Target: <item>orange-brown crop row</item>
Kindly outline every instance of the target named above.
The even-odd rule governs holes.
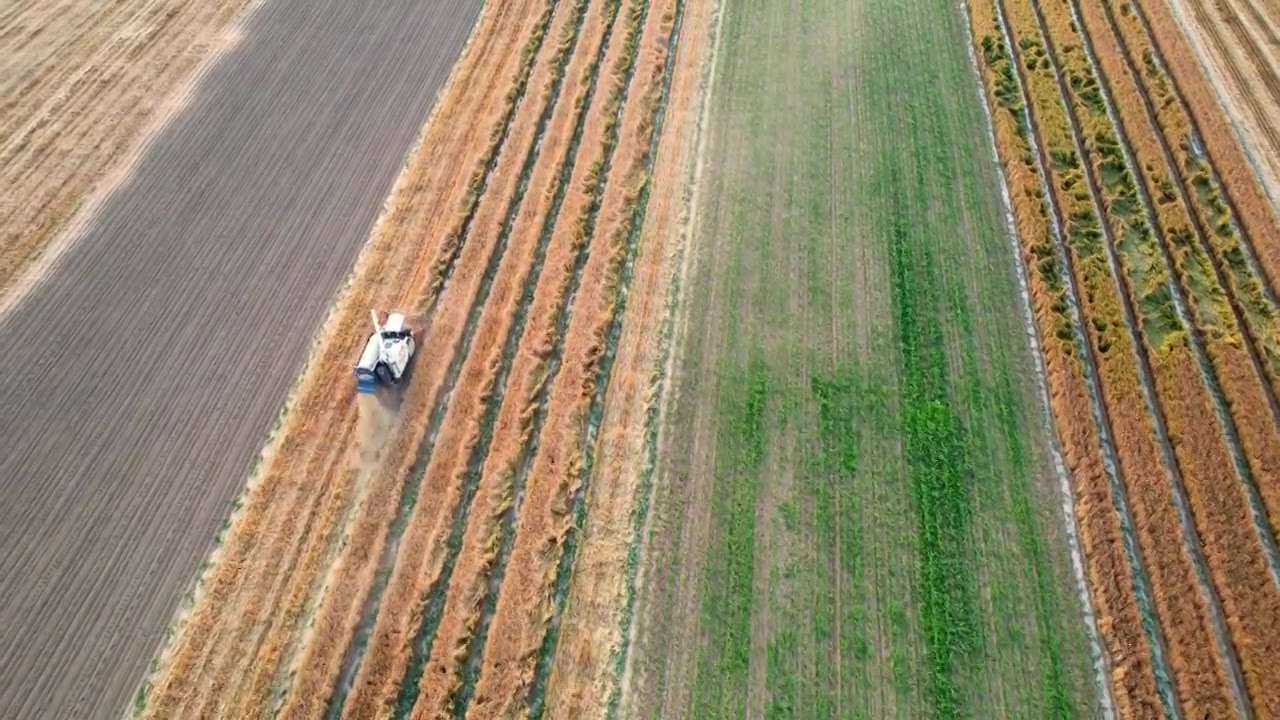
[[[498,553],[500,522],[513,503],[513,479],[529,436],[533,406],[541,383],[537,372],[546,357],[536,345],[554,329],[558,315],[563,312],[579,240],[572,232],[552,232],[545,259],[546,271],[537,284],[528,313],[525,337],[511,362],[510,382],[493,428],[489,454],[485,460],[455,569],[447,593],[439,627],[422,675],[420,692],[413,709],[414,718],[446,716],[462,681],[462,674]],[[602,156],[610,107],[595,101],[586,106],[591,69],[612,20],[615,25],[624,22],[601,1],[590,7],[557,109],[543,144],[550,162],[537,165],[529,190],[537,195],[536,202],[526,201],[514,230],[528,244],[538,240],[561,180],[565,156],[576,124],[585,111],[581,141],[588,162],[574,164],[569,187],[584,187],[590,170]],[[589,196],[570,192],[578,199],[563,204],[556,224],[567,228],[588,210]],[[611,42],[604,61],[611,66],[619,61],[621,43]]]
[[[1156,54],[1139,16],[1134,11],[1115,13],[1109,0],[1102,6],[1090,1],[1083,6],[1086,23],[1102,48],[1098,55],[1108,76],[1117,77],[1114,67],[1123,57],[1107,28],[1117,31],[1135,68],[1144,59],[1142,90],[1150,99],[1156,122],[1176,163],[1173,179],[1196,213],[1198,234],[1214,254],[1211,262],[1199,247],[1175,246],[1175,252],[1192,253],[1190,261],[1182,259],[1181,266],[1201,275],[1216,270],[1217,277],[1198,280],[1214,294],[1223,287],[1237,312],[1243,339],[1229,321],[1208,331],[1207,340],[1217,340],[1208,349],[1222,356],[1216,360],[1239,424],[1240,435],[1256,478],[1264,478],[1280,469],[1280,435],[1277,431],[1275,409],[1268,397],[1280,390],[1280,313],[1264,292],[1262,279],[1255,274],[1246,259],[1240,242],[1256,245],[1251,238],[1242,239],[1235,222],[1237,216],[1251,215],[1273,218],[1269,205],[1254,206],[1261,197],[1245,197],[1244,212],[1236,211],[1243,204],[1226,199],[1206,158],[1188,152],[1194,143],[1186,107],[1156,60]],[[1274,528],[1280,527],[1280,488],[1274,483],[1261,483],[1259,489]],[[1134,94],[1132,100],[1118,102],[1131,113],[1143,106],[1131,79],[1120,86],[1119,92]],[[1254,381],[1253,359],[1244,351],[1243,343],[1248,342],[1264,376]],[[1143,164],[1159,165],[1154,158],[1142,160]],[[1255,387],[1256,382],[1267,382],[1271,387]],[[1142,148],[1150,155],[1155,155],[1155,148]]]
[[[1009,21],[1020,50],[1020,65],[1025,68],[1036,124],[1050,160],[1050,175],[1064,219],[1075,279],[1081,291],[1081,305],[1098,358],[1099,382],[1142,551],[1150,576],[1153,595],[1181,704],[1188,713],[1230,713],[1234,703],[1227,691],[1227,668],[1215,651],[1214,630],[1206,599],[1198,590],[1193,563],[1183,543],[1183,529],[1175,509],[1172,479],[1164,461],[1153,422],[1147,411],[1135,342],[1108,259],[1108,244],[1120,247],[1140,241],[1141,227],[1118,221],[1114,193],[1108,197],[1108,228],[1098,225],[1100,193],[1090,175],[1081,155],[1100,138],[1117,147],[1110,126],[1094,121],[1075,131],[1073,118],[1081,115],[1081,93],[1091,94],[1090,101],[1101,108],[1099,89],[1078,64],[1083,52],[1078,38],[1073,40],[1069,14],[1060,13],[1043,18],[1058,53],[1047,49],[1036,10],[1024,1],[1006,3]],[[1061,67],[1073,113],[1066,112],[1056,74]],[[1162,286],[1153,281],[1150,267],[1143,292],[1159,292]],[[1166,344],[1179,341],[1171,334]]]
[[[1190,117],[1194,122],[1224,186],[1234,202],[1241,224],[1252,240],[1253,249],[1266,273],[1273,292],[1280,293],[1280,223],[1275,210],[1264,196],[1257,177],[1251,169],[1222,109],[1222,104],[1202,72],[1184,34],[1173,17],[1168,3],[1149,0],[1130,0],[1136,4],[1130,9],[1141,12],[1141,17],[1134,15],[1133,21],[1144,21],[1154,45],[1186,103]]]
[[[663,133],[649,184],[655,189],[649,198],[625,319],[602,418],[596,465],[588,491],[586,515],[546,692],[545,717],[607,717],[610,699],[618,693],[618,653],[627,646],[630,627],[626,622],[628,567],[633,544],[640,541],[637,510],[647,504],[642,479],[647,460],[646,418],[656,419],[657,405],[662,402],[655,382],[661,372],[663,325],[670,322],[677,299],[670,294],[684,248],[679,234],[690,231],[682,213],[680,189],[691,183],[698,113],[704,90],[699,62],[705,57],[713,10],[712,3],[685,3]]]
[[[585,423],[596,392],[605,339],[619,295],[622,267],[631,237],[632,222],[648,167],[654,113],[661,99],[670,30],[674,21],[675,0],[661,0],[647,10],[640,3],[625,15],[626,45],[640,44],[634,78],[614,73],[612,97],[620,97],[630,79],[629,99],[623,110],[617,147],[610,179],[601,200],[595,250],[588,258],[565,343],[564,362],[552,385],[545,424],[520,511],[515,539],[488,639],[469,717],[484,718],[505,717],[527,703],[542,641],[551,620],[554,582],[573,520],[572,497],[581,490]]]
[[[968,3],[970,14],[999,153],[1009,191],[1043,356],[1053,414],[1066,463],[1073,476],[1076,514],[1093,602],[1097,610],[1100,633],[1109,658],[1110,680],[1119,713],[1125,717],[1148,717],[1159,713],[1151,650],[1142,628],[1142,621],[1111,487],[1105,473],[1099,431],[1090,409],[1091,403],[1083,372],[1083,362],[1073,340],[1073,321],[1069,313],[1067,287],[1058,268],[1054,248],[1060,241],[1051,229],[1050,209],[1042,189],[1042,169],[1027,137],[1025,122],[1025,100],[996,15],[995,0]]]
[[[410,665],[430,590],[441,580],[451,516],[462,501],[468,479],[471,456],[481,437],[488,402],[492,399],[507,335],[512,331],[526,278],[532,266],[539,233],[535,230],[516,234],[506,249],[495,276],[492,292],[486,303],[423,476],[421,493],[401,539],[394,570],[384,593],[370,640],[344,713],[353,719],[390,714],[397,698],[397,689]],[[548,103],[555,102],[555,72],[573,51],[573,32],[584,5],[563,2],[548,32],[553,41],[542,46],[531,80],[537,100],[523,103],[471,229],[472,238],[500,237],[511,201],[517,191],[524,162],[536,139],[538,120]],[[532,195],[522,207],[537,218],[549,211],[551,195],[545,192]],[[542,139],[539,159],[561,156],[569,136]],[[586,62],[567,69],[568,73],[580,79]],[[573,106],[556,103],[563,110]],[[577,54],[581,62],[590,56]]]
[[[325,337],[306,372],[260,476],[255,479],[231,527],[221,554],[202,581],[195,605],[163,659],[146,707],[146,716],[167,716],[177,702],[196,702],[196,671],[227,632],[244,633],[265,622],[271,627],[261,648],[237,647],[231,656],[253,679],[248,697],[261,697],[275,673],[283,647],[297,630],[294,623],[323,558],[354,480],[354,470],[338,468],[339,486],[327,494],[311,462],[297,460],[318,455],[353,427],[355,409],[349,393],[333,393],[333,378],[347,375],[347,362],[367,333],[367,308],[404,293],[414,269],[442,265],[432,259],[448,253],[443,228],[425,235],[440,242],[420,242],[429,212],[435,225],[456,224],[466,185],[455,169],[474,155],[488,124],[472,121],[498,113],[502,96],[493,90],[508,76],[499,69],[511,62],[506,48],[520,28],[520,17],[507,3],[492,2],[480,22],[476,41],[467,46],[460,72],[446,89],[436,122],[430,125],[411,162],[416,172],[400,180],[390,206],[363,257]],[[312,573],[296,571],[290,579],[286,607],[275,607],[260,595],[272,587],[272,569],[306,527],[312,529],[298,564]],[[300,500],[312,508],[306,513],[289,511],[292,522],[278,522],[281,512]],[[298,525],[321,505],[324,521],[308,526]],[[254,612],[255,607],[276,616]],[[454,127],[470,129],[458,134]]]
[[[1147,309],[1156,287],[1167,285],[1167,268],[1154,250],[1160,240],[1116,209],[1125,197],[1123,182],[1107,183],[1103,174],[1105,146],[1117,135],[1104,108],[1090,102],[1072,82],[1077,117],[1085,127],[1085,144],[1093,158],[1097,183],[1106,199],[1117,237],[1130,230],[1131,244],[1119,241],[1131,304],[1142,309],[1143,342],[1147,345],[1158,404],[1163,409],[1169,436],[1214,584],[1223,606],[1234,647],[1254,708],[1268,716],[1280,712],[1280,681],[1275,664],[1267,661],[1279,651],[1280,595],[1271,581],[1264,547],[1253,528],[1249,499],[1235,473],[1230,448],[1217,417],[1206,381],[1200,374],[1191,344],[1179,332],[1160,343],[1149,329],[1162,319]],[[1107,82],[1123,120],[1127,114],[1130,132],[1127,136],[1142,172],[1151,178],[1156,187],[1154,224],[1163,230],[1168,245],[1190,251],[1191,237],[1186,211],[1162,166],[1152,127],[1135,117],[1142,106],[1137,87],[1125,87],[1123,80],[1132,78],[1119,69]],[[1271,422],[1265,407],[1257,407],[1263,387],[1240,353],[1215,352],[1219,339],[1212,333],[1200,332],[1212,358],[1219,361],[1234,357],[1246,363],[1243,367],[1229,367],[1218,375],[1240,428],[1252,422],[1255,436],[1266,436]],[[1079,33],[1068,31],[1072,18],[1068,0],[1054,0],[1043,5],[1050,30],[1058,47],[1081,40]],[[1101,41],[1099,55],[1118,61],[1118,51],[1093,0],[1085,0],[1085,28],[1095,41]],[[1058,60],[1069,76],[1096,82],[1088,57],[1080,51],[1058,53]],[[1188,292],[1189,306],[1203,318],[1209,310],[1202,298]],[[1184,271],[1192,269],[1184,257],[1178,257]],[[1207,285],[1213,278],[1202,272],[1201,282]],[[1242,374],[1246,381],[1232,386]]]
[[[241,0],[195,3],[167,0],[148,4],[117,2],[92,7],[30,7],[15,7],[0,41],[0,56],[4,63],[0,76],[0,295],[56,236],[106,175],[138,142],[151,121],[164,112],[161,101],[188,80],[202,61],[219,46],[221,37],[250,2]]]
[[[333,570],[303,649],[299,665],[281,714],[285,717],[315,717],[329,701],[344,670],[343,661],[364,612],[365,602],[388,543],[391,525],[417,461],[418,450],[426,440],[430,415],[450,389],[447,385],[453,354],[464,340],[469,313],[484,277],[497,237],[480,235],[463,242],[458,229],[449,234],[462,244],[455,271],[449,284],[442,289],[439,302],[416,356],[413,382],[406,388],[400,411],[402,419],[384,449],[381,461],[372,475],[362,509],[354,521],[349,540]],[[502,95],[504,102],[494,122],[484,123],[493,129],[488,140],[492,148],[501,143],[507,112],[518,100],[519,79],[532,67],[538,38],[545,30],[551,6],[550,2],[532,2],[512,10],[524,19],[516,39],[529,39],[508,46],[527,48],[523,54],[508,53],[509,65],[501,75],[508,78],[512,89]],[[436,508],[440,488],[422,487],[418,496]],[[501,204],[514,190],[514,186],[485,194],[484,198]],[[487,164],[488,152],[478,152],[482,166]]]

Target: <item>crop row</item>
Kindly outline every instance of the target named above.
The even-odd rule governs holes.
[[[462,163],[483,123],[460,142],[440,130],[454,112],[468,112],[473,119],[497,112],[495,85],[509,75],[498,70],[509,61],[507,53],[491,53],[494,40],[500,41],[519,29],[518,16],[504,2],[492,5],[480,22],[480,41],[469,45],[464,56],[473,60],[449,85],[438,118],[416,148],[411,166],[420,169],[402,178],[370,244],[358,263],[352,284],[345,289],[337,311],[325,325],[324,341],[311,357],[298,390],[285,409],[281,426],[266,462],[252,482],[227,534],[219,556],[200,583],[194,608],[177,629],[173,644],[164,655],[148,709],[159,717],[167,715],[175,703],[194,697],[198,666],[212,649],[221,645],[222,634],[265,623],[267,613],[278,613],[291,622],[275,622],[248,670],[254,678],[248,697],[259,698],[280,659],[282,647],[297,630],[294,623],[314,577],[298,571],[290,580],[285,607],[263,601],[259,594],[265,591],[289,542],[300,534],[302,513],[289,513],[294,522],[279,522],[281,511],[324,505],[323,517],[333,522],[353,487],[349,481],[327,490],[316,478],[312,459],[355,422],[355,406],[348,394],[333,392],[332,378],[344,375],[350,359],[367,333],[367,309],[400,294],[384,278],[407,282],[406,269],[431,263],[432,257],[448,256],[450,250],[441,243],[402,242],[405,231],[421,227],[423,208],[455,207],[446,203],[423,202],[432,189],[447,201],[461,202],[463,186],[439,169],[449,158]],[[328,547],[330,526],[319,522],[303,548],[299,566],[312,569]],[[256,652],[251,648],[241,648],[239,663]],[[342,469],[338,479],[349,480],[354,473]]]
[[[1155,599],[1184,709],[1223,712],[1237,702],[1269,704],[1250,656],[1265,645],[1265,621],[1241,616],[1252,610],[1267,618],[1273,593],[1267,586],[1266,548],[1250,521],[1250,473],[1236,444],[1236,426],[1241,427],[1250,463],[1261,470],[1271,455],[1263,380],[1254,371],[1260,367],[1239,349],[1240,302],[1224,299],[1221,270],[1204,252],[1211,246],[1225,259],[1231,223],[1215,225],[1216,241],[1208,239],[1203,205],[1214,208],[1213,196],[1204,192],[1192,203],[1165,139],[1155,134],[1152,104],[1135,71],[1099,25],[1109,20],[1097,6],[1084,2],[1084,23],[1096,42],[1101,38],[1102,69],[1097,71],[1089,37],[1080,35],[1076,5],[1057,0],[1035,7],[1013,2],[1010,17],[1037,129],[1047,148],[1046,163],[1063,213],[1077,281],[1085,290],[1084,308],[1099,355],[1103,398],[1118,439],[1117,451],[1138,525],[1143,554],[1151,567]],[[1014,103],[1012,74],[993,68],[992,105]],[[1240,651],[1253,698],[1240,697],[1234,653]],[[1095,224],[1103,207],[1107,224],[1088,234],[1072,233],[1072,223]],[[1228,558],[1233,558],[1254,580],[1229,575]],[[1169,482],[1149,476],[1163,455]],[[1107,295],[1117,296],[1116,311],[1096,303]],[[1135,447],[1124,428],[1144,428]],[[1131,344],[1135,366],[1115,350]],[[1224,607],[1233,645],[1221,636]],[[1266,300],[1255,278],[1251,298]],[[1214,583],[1207,582],[1199,541]],[[984,46],[991,66],[995,39]],[[1250,268],[1242,259],[1233,278]],[[1166,113],[1174,99],[1160,98]],[[1159,67],[1148,53],[1148,70]],[[1188,328],[1188,314],[1200,322]],[[1240,280],[1231,289],[1250,287]]]
[[[573,55],[574,66],[567,67],[585,2],[570,11],[573,25],[560,28],[555,72],[545,77],[547,99],[557,98],[540,120],[544,130],[556,115],[555,128],[540,144],[533,196],[518,214],[509,214],[503,232],[514,238],[513,249],[520,265],[499,269],[501,287],[490,310],[516,310],[517,317],[509,318],[503,333],[486,338],[481,350],[468,359],[464,377],[500,367],[498,385],[484,391],[489,407],[478,397],[456,396],[451,403],[462,412],[484,411],[484,417],[457,418],[452,406],[447,421],[423,481],[450,496],[449,508],[457,502],[451,497],[461,491],[476,495],[479,466],[493,441],[495,417],[505,405],[506,385],[514,367],[533,299],[533,287],[546,281],[541,276],[542,261],[538,261],[538,274],[530,274],[535,258],[546,253],[549,234],[541,231],[544,219],[551,216],[555,194],[564,180],[556,164],[573,138],[568,132],[574,109],[587,112],[581,89],[594,76],[581,70],[597,65],[593,60],[603,27],[597,10],[587,25],[587,38]],[[407,532],[392,582],[419,582],[408,598],[417,604],[412,607],[386,605],[375,629],[375,641],[380,640],[391,626],[400,642],[394,668],[379,685],[370,682],[365,671],[380,660],[371,654],[358,682],[358,691],[367,695],[364,701],[354,695],[356,711],[380,701],[388,713],[393,702],[399,715],[407,714],[418,699],[420,690],[444,684],[448,678],[430,675],[430,682],[421,683],[426,656],[435,646],[444,602],[458,558],[462,532],[476,514],[482,514],[485,494],[481,491],[481,507],[468,511],[464,502],[447,528],[440,518],[429,537]],[[571,76],[570,101],[559,101],[559,82],[567,72]],[[432,548],[430,569],[413,566]],[[533,155],[527,156],[525,172],[534,172]],[[470,573],[474,565],[463,563],[462,573]],[[518,306],[510,305],[518,289]],[[523,289],[514,283],[524,277]],[[540,162],[549,156],[553,162]]]
[[[1148,46],[1138,39],[1143,35],[1150,41],[1151,63],[1168,71],[1171,91],[1181,99],[1194,135],[1186,145],[1177,141],[1177,125],[1164,125],[1175,141],[1175,151],[1193,183],[1201,191],[1203,166],[1196,161],[1209,162],[1230,199],[1226,204],[1234,213],[1242,229],[1247,233],[1258,263],[1265,272],[1272,295],[1280,290],[1280,221],[1264,195],[1222,111],[1221,103],[1201,71],[1183,33],[1174,20],[1168,3],[1145,0],[1130,1],[1128,13],[1119,7],[1119,27],[1134,49]],[[1164,92],[1155,87],[1161,115],[1174,111]],[[1142,53],[1144,65],[1149,62],[1145,48]],[[1240,292],[1247,295],[1247,286],[1242,284]],[[1146,32],[1141,35],[1136,32],[1139,25]],[[1215,197],[1206,193],[1211,204]]]
[[[1225,660],[1233,665],[1232,649],[1238,656],[1250,698],[1237,697],[1267,715],[1280,712],[1274,666],[1265,660],[1280,649],[1274,646],[1280,609],[1280,594],[1272,580],[1269,529],[1254,524],[1253,481],[1248,465],[1232,461],[1241,454],[1235,442],[1235,427],[1254,425],[1245,432],[1275,442],[1270,413],[1258,402],[1265,391],[1246,360],[1226,347],[1214,352],[1221,340],[1218,333],[1188,326],[1185,342],[1155,343],[1148,331],[1152,318],[1145,310],[1143,328],[1156,389],[1181,476],[1216,593],[1220,598],[1234,648],[1225,648]],[[1180,198],[1160,172],[1161,156],[1151,151],[1153,130],[1132,121],[1141,99],[1116,94],[1117,88],[1137,94],[1140,89],[1122,84],[1132,76],[1110,77],[1103,89],[1104,107],[1100,109],[1079,105],[1101,125],[1103,118],[1115,123],[1129,174],[1140,164],[1140,177],[1152,176],[1153,197],[1145,186],[1138,190],[1139,208],[1147,211],[1132,226],[1142,222],[1164,229],[1163,237],[1136,231],[1133,245],[1118,244],[1132,288],[1144,282],[1138,270],[1143,262],[1166,283],[1170,264],[1194,277],[1187,255],[1193,256],[1192,232],[1175,212]],[[1094,78],[1090,38],[1107,37],[1106,18],[1087,10],[1079,74]],[[1183,323],[1188,306],[1203,317],[1208,311],[1205,295],[1192,287],[1183,295],[1175,285],[1170,293]],[[1201,345],[1208,345],[1219,370],[1216,379],[1206,366]],[[1218,381],[1226,388],[1232,413],[1227,413],[1215,392]],[[1063,17],[1071,17],[1064,0],[1047,4],[1050,14],[1055,7],[1063,8]],[[1206,273],[1196,278],[1207,289],[1215,280]],[[1116,201],[1109,197],[1111,215],[1116,215]],[[1180,246],[1187,252],[1171,253],[1169,248]],[[1258,458],[1249,457],[1249,464],[1259,468]],[[1227,687],[1236,686],[1233,671]],[[1109,189],[1100,177],[1105,197]],[[1201,254],[1199,266],[1209,264]],[[1093,137],[1101,145],[1101,131]]]
[[[516,485],[518,457],[535,426],[536,409],[529,402],[537,393],[539,379],[532,371],[540,361],[537,352],[522,342],[514,348],[509,377],[515,379],[500,391],[503,400],[495,418],[489,418],[488,438],[474,449],[467,466],[468,482],[478,482],[477,497],[461,537],[452,541],[456,564],[452,581],[434,591],[441,604],[436,630],[425,663],[407,683],[421,686],[418,697],[405,697],[416,717],[434,717],[449,711],[460,713],[469,702],[505,564],[504,551],[513,532],[520,489]],[[624,62],[612,40],[617,23],[619,2],[592,3],[582,32],[586,41],[579,45],[568,80],[567,97],[574,99],[558,111],[548,136],[556,162],[538,166],[532,186],[541,197],[541,209],[520,219],[516,231],[538,240],[538,268],[550,263],[551,273],[536,284],[526,286],[520,335],[541,338],[564,311],[577,266],[571,259],[579,253],[569,233],[554,233],[558,226],[574,179],[580,187],[589,171],[587,165],[578,162],[578,152],[585,139],[590,159],[605,151],[604,117],[611,111],[594,102],[602,62]],[[576,203],[570,206],[570,214],[586,207]]]
[[[494,124],[487,140],[492,151],[477,153],[481,167],[467,191],[462,222],[449,232],[461,246],[455,274],[439,292],[439,299],[416,359],[413,381],[405,390],[398,425],[372,475],[362,511],[356,518],[349,542],[334,568],[301,658],[301,663],[282,712],[287,716],[314,717],[325,705],[334,713],[340,706],[353,670],[357,669],[401,543],[410,544],[414,538],[400,539],[410,519],[427,512],[428,522],[446,512],[441,489],[420,486],[419,481],[441,427],[446,403],[456,387],[467,348],[476,333],[483,295],[491,288],[500,254],[497,233],[469,233],[476,220],[487,216],[492,202],[503,208],[518,184],[509,171],[514,155],[517,168],[521,156],[507,151],[506,139],[523,127],[515,119],[530,111],[533,102],[526,92],[555,4],[535,2],[526,7],[521,35],[523,52],[515,57],[510,89],[503,99],[506,119]],[[414,308],[429,310],[432,283],[429,279],[427,292]],[[493,194],[484,192],[493,184]]]
[[[1226,295],[1230,311],[1204,333],[1237,421],[1242,442],[1256,478],[1264,478],[1271,468],[1280,467],[1280,411],[1275,394],[1280,385],[1280,315],[1253,253],[1258,240],[1242,226],[1240,216],[1271,215],[1267,206],[1257,207],[1258,198],[1246,197],[1243,203],[1226,196],[1210,157],[1192,150],[1203,146],[1192,125],[1183,100],[1164,68],[1163,59],[1151,42],[1143,19],[1134,7],[1116,12],[1109,0],[1100,5],[1092,1],[1084,5],[1085,20],[1093,36],[1107,45],[1098,55],[1108,77],[1120,77],[1116,64],[1127,60],[1125,82],[1118,85],[1117,92],[1136,93],[1134,78],[1142,77],[1143,98],[1119,102],[1119,107],[1132,113],[1142,106],[1153,125],[1148,136],[1157,139],[1171,176],[1152,180],[1161,188],[1175,188],[1179,207],[1193,209],[1192,223],[1198,244],[1174,247],[1191,296],[1210,295],[1196,306],[1215,304],[1218,295]],[[1280,520],[1280,490],[1271,483],[1261,483],[1260,489],[1275,528]],[[1134,149],[1147,154],[1143,164],[1158,167],[1157,151],[1146,142]],[[1116,31],[1117,48],[1103,27]]]
[[[593,249],[581,269],[583,279],[573,294],[574,318],[563,340],[563,359],[554,379],[547,378],[546,415],[528,473],[513,543],[488,636],[471,707],[480,718],[509,713],[516,707],[532,704],[535,715],[546,678],[545,645],[555,637],[548,634],[563,587],[556,579],[564,577],[564,558],[570,554],[574,499],[589,470],[590,423],[608,385],[612,352],[608,330],[625,304],[636,239],[630,224],[641,196],[657,109],[661,102],[669,27],[674,20],[670,5],[634,3],[624,15],[624,53],[634,58],[623,67],[613,67],[605,126],[618,150],[600,164],[600,178],[613,176],[592,204],[592,214],[572,230],[574,236],[590,235]]]

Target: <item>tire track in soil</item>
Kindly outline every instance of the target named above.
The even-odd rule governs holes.
[[[463,348],[462,394],[452,398],[442,431],[424,474],[424,483],[449,487],[449,499],[434,513],[413,518],[421,523],[408,527],[388,594],[400,603],[413,603],[412,610],[396,611],[397,605],[385,604],[373,636],[397,638],[391,659],[386,652],[368,656],[356,681],[356,694],[350,699],[347,715],[358,716],[375,708],[381,713],[390,713],[393,702],[404,715],[413,703],[404,699],[408,687],[402,682],[398,693],[394,683],[421,672],[422,656],[430,646],[433,619],[439,619],[434,597],[442,596],[456,557],[457,540],[466,524],[477,486],[467,458],[487,443],[493,418],[501,404],[503,389],[518,335],[513,335],[512,324],[520,322],[526,305],[510,303],[515,294],[530,295],[537,276],[529,273],[539,248],[532,248],[537,238],[521,232],[511,244],[513,226],[520,215],[531,178],[547,147],[544,136],[560,98],[560,85],[577,38],[585,2],[579,2],[558,14],[551,36],[557,39],[548,62],[539,64],[536,84],[543,98],[536,124],[531,116],[517,126],[528,139],[514,142],[524,152],[512,199],[501,216],[494,213],[479,222],[477,233],[498,235],[502,265],[495,270],[498,286],[490,303],[483,291],[476,307],[485,306],[480,321],[482,341],[475,353]],[[448,542],[444,537],[447,512],[453,513]],[[471,413],[471,417],[456,418],[458,412]],[[429,557],[426,568],[417,558]],[[373,647],[383,648],[385,639]],[[539,194],[530,205],[543,199]]]
[[[271,506],[264,512],[272,512],[290,504],[278,502],[277,495],[287,484],[313,483],[310,477],[296,477],[297,467],[290,461],[299,454],[325,447],[332,442],[332,434],[317,430],[307,418],[332,416],[341,407],[346,410],[344,427],[352,427],[354,407],[349,393],[334,393],[330,382],[319,379],[333,377],[346,368],[347,359],[356,352],[356,337],[363,339],[367,333],[367,301],[357,301],[358,297],[374,292],[375,279],[383,276],[383,268],[393,263],[392,252],[413,252],[406,249],[388,247],[392,232],[406,224],[404,205],[397,205],[385,226],[390,228],[380,243],[375,228],[375,239],[365,257],[358,262],[352,277],[349,301],[340,300],[333,320],[338,326],[333,333],[320,332],[316,352],[311,359],[313,375],[304,370],[296,406],[282,413],[281,430],[270,461],[265,464],[261,477],[253,481],[246,495],[245,510],[232,520],[236,522],[219,554],[225,556],[230,546],[238,553],[214,564],[233,575],[225,577],[213,576],[202,579],[201,590],[209,591],[211,597],[197,604],[195,614],[184,623],[201,627],[206,622],[200,613],[216,615],[215,624],[208,632],[214,636],[206,640],[178,635],[177,647],[179,654],[173,661],[174,666],[163,679],[166,683],[179,682],[191,677],[202,677],[187,665],[196,661],[186,654],[194,651],[197,655],[218,646],[222,621],[246,621],[251,625],[259,619],[235,610],[231,603],[256,598],[237,589],[233,596],[228,593],[247,584],[256,589],[263,585],[261,578],[274,576],[271,570],[255,575],[256,565],[245,575],[236,575],[245,559],[282,558],[275,550],[277,542],[291,534],[288,528],[278,526],[255,516],[263,504]],[[403,287],[403,276],[409,269],[422,264],[413,262],[411,258],[402,258],[398,269],[391,274],[398,280],[390,284],[390,288]],[[462,87],[472,94],[495,95],[492,91],[463,80]],[[261,527],[281,530],[271,541],[262,542]],[[496,38],[504,25],[480,36],[482,42]],[[451,104],[446,103],[441,110],[440,124],[448,122]],[[186,690],[165,688],[160,697],[184,694]],[[384,284],[376,292],[384,296],[391,290]],[[462,152],[469,144],[454,145],[455,154]],[[277,627],[273,627],[269,639],[279,640]],[[307,551],[309,557],[316,551],[313,539]],[[446,97],[455,86],[452,82],[441,96]],[[485,52],[486,44],[475,46],[477,52]],[[297,591],[291,588],[292,601],[297,602]],[[312,500],[319,503],[323,494],[314,494]],[[499,75],[491,74],[489,89]],[[454,265],[446,263],[446,278]],[[255,680],[255,688],[263,683],[260,677]],[[478,123],[470,134],[479,134]],[[434,148],[419,148],[420,153]],[[297,579],[290,581],[296,586]]]
[[[491,137],[490,157],[473,180],[459,227],[446,242],[446,247],[458,246],[461,283],[451,283],[432,296],[446,282],[433,268],[431,285],[420,296],[419,313],[433,317],[414,363],[417,379],[407,387],[401,415],[419,420],[402,425],[391,438],[383,462],[373,474],[368,499],[351,532],[352,540],[330,574],[316,620],[305,636],[300,664],[281,713],[286,717],[315,717],[323,704],[333,712],[340,710],[343,673],[349,673],[372,627],[378,601],[390,575],[398,536],[418,495],[417,484],[404,485],[413,465],[422,461],[415,449],[426,447],[421,440],[438,432],[441,412],[437,412],[457,378],[460,362],[445,363],[442,354],[456,349],[475,328],[469,321],[477,289],[493,271],[486,259],[493,247],[465,242],[489,180],[501,156],[500,150],[509,134],[533,66],[533,60],[550,17],[551,3],[529,4],[543,11],[517,15],[525,20],[526,53],[515,60],[519,61],[511,92],[503,96],[510,112],[497,124]],[[442,314],[433,314],[437,300],[445,294],[463,294],[463,302],[444,302]],[[456,260],[448,258],[449,269]]]

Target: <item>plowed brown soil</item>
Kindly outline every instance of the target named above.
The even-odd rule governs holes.
[[[119,159],[125,156],[164,105],[168,96],[183,85],[209,53],[219,47],[226,32],[252,0],[219,0],[194,4],[177,0],[93,3],[82,0],[62,0],[52,3],[13,3],[0,19],[0,188],[0,295],[46,247]]]

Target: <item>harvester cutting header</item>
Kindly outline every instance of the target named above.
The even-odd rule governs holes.
[[[387,317],[385,324],[379,322],[377,310],[371,310],[374,331],[367,341],[355,370],[357,381],[357,391],[361,393],[374,393],[378,384],[391,385],[397,384],[404,376],[415,350],[415,340],[412,329],[406,326],[403,313],[390,313]]]

